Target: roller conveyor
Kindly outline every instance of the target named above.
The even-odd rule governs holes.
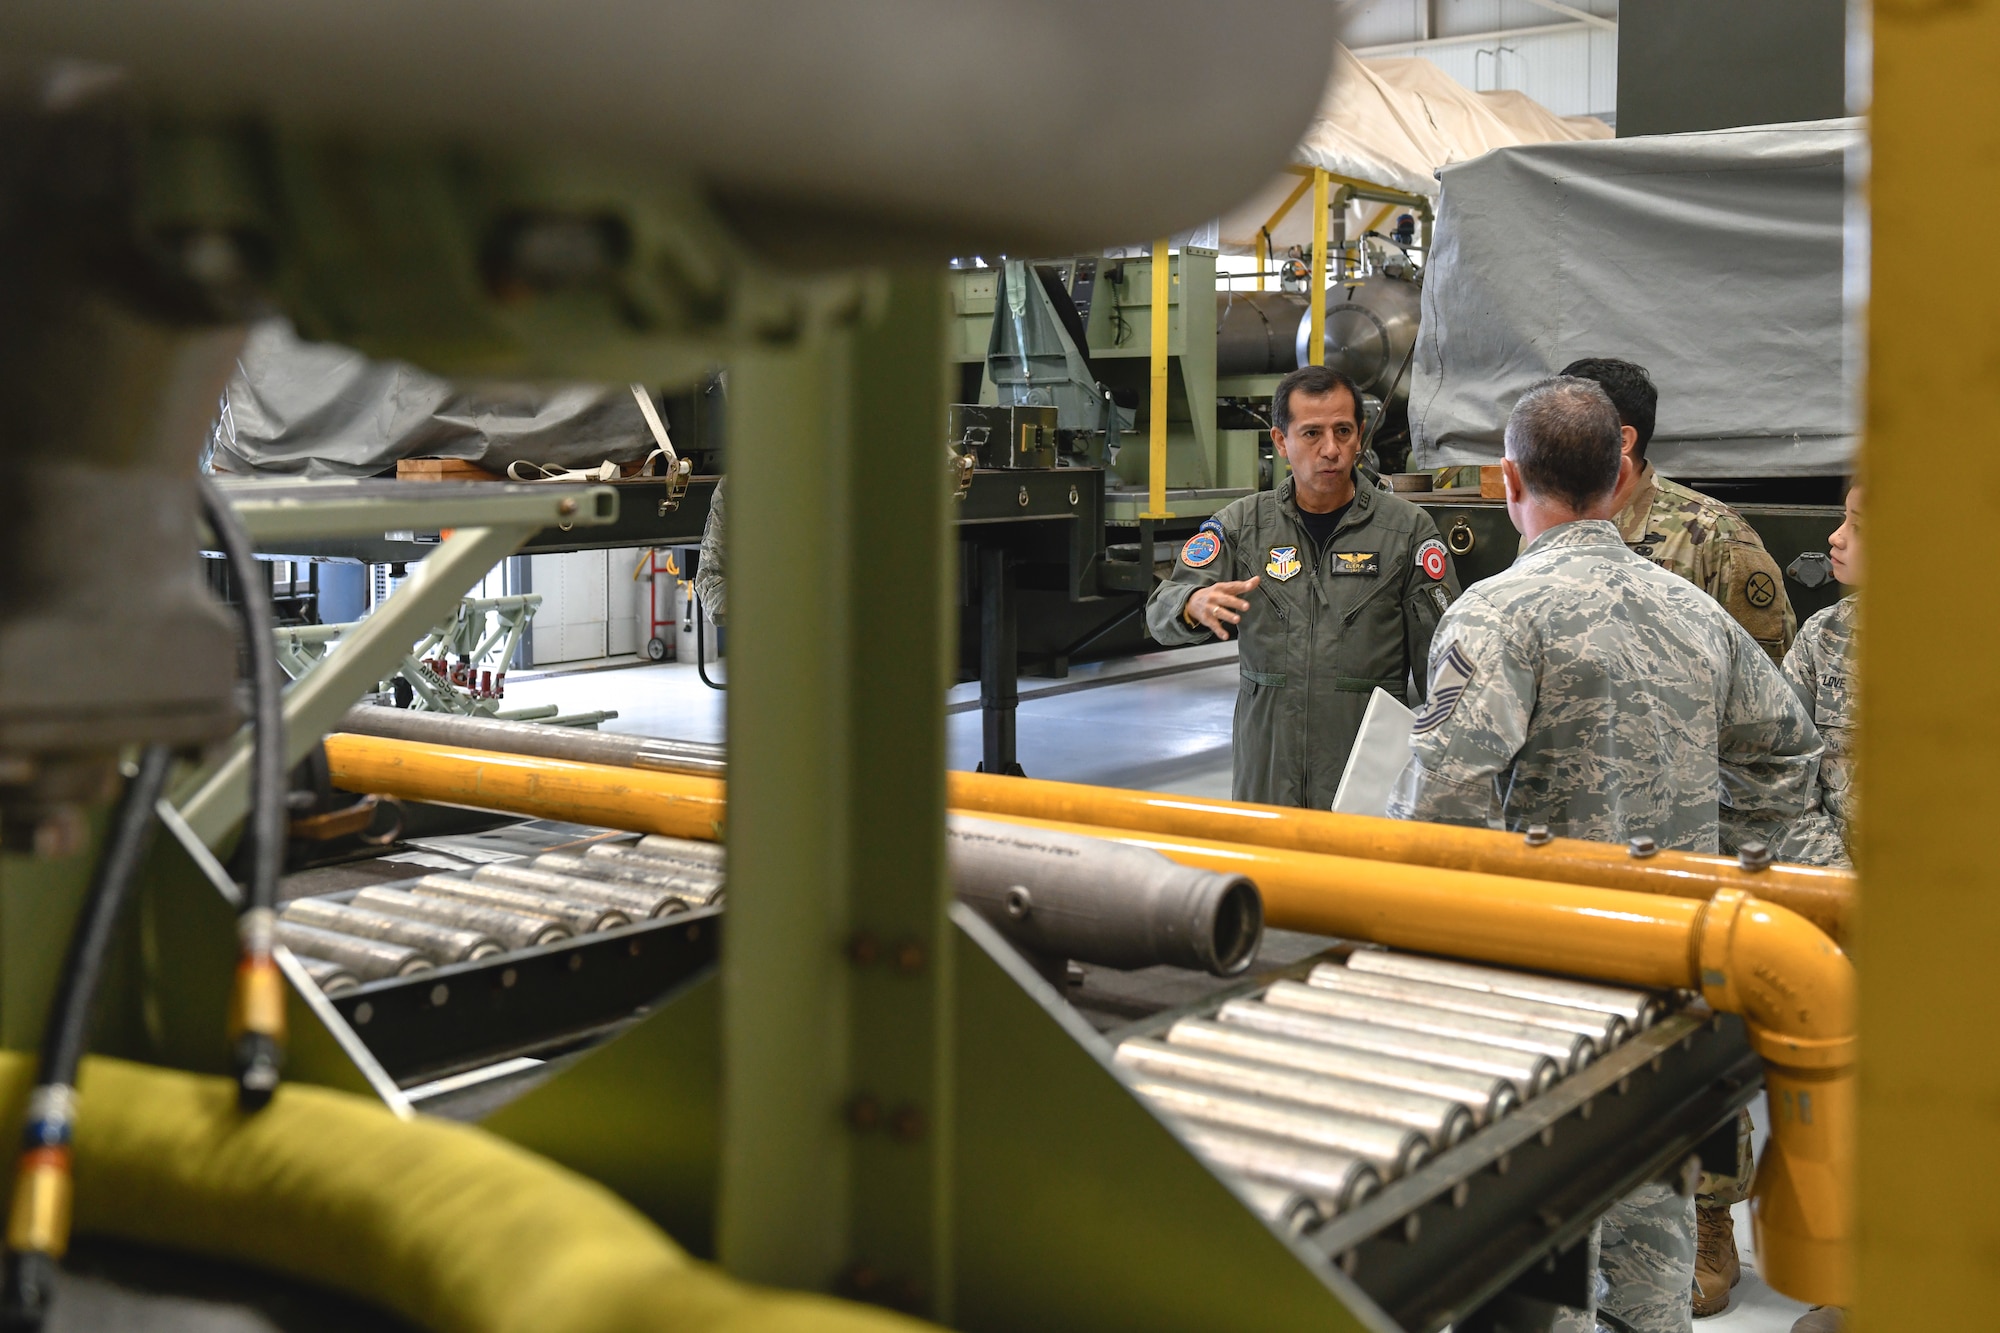
[[[1251,1207],[1315,1258],[1353,1281],[1407,1330],[1502,1328],[1510,1306],[1583,1303],[1583,1236],[1604,1207],[1644,1181],[1666,1175],[1692,1185],[1696,1157],[1727,1171],[1735,1158],[1731,1114],[1759,1089],[1762,1069],[1737,1018],[1715,1015],[1684,994],[1640,992],[1364,948],[1341,958],[1311,958],[1264,980],[1109,1029],[1115,1061],[1131,1088]],[[1436,1020],[1382,1011],[1402,1026],[1316,1012],[1313,995],[1341,996],[1363,976],[1402,980],[1396,1003],[1430,1008]],[[1588,1042],[1600,1022],[1604,1042],[1574,1069],[1523,1045],[1501,1014]],[[1355,1120],[1421,1135],[1424,1147],[1401,1163],[1356,1149]],[[1441,1033],[1475,996],[1495,1028]],[[1448,1106],[1452,1114],[1424,1125],[1417,1115],[1424,1104]],[[1393,1090],[1414,1101],[1369,1105],[1369,1095]]]

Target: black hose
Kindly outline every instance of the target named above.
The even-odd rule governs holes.
[[[72,934],[42,1043],[37,1085],[30,1098],[17,1167],[12,1221],[8,1229],[4,1291],[0,1293],[0,1330],[40,1329],[53,1291],[56,1262],[66,1250],[70,1209],[70,1145],[77,1073],[86,1046],[104,966],[138,866],[147,852],[154,825],[154,810],[164,790],[172,759],[171,748],[156,744],[142,752],[137,773],[127,783],[114,815],[112,828]]]
[[[275,648],[275,620],[269,592],[246,529],[215,482],[206,477],[198,479],[204,516],[226,558],[238,590],[237,607],[244,636],[253,712],[248,841],[249,874],[239,921],[239,960],[231,1022],[240,1103],[250,1110],[266,1104],[275,1090],[283,1060],[283,984],[272,957],[277,882],[282,871],[288,820],[281,686]]]

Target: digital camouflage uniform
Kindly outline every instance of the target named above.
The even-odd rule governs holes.
[[[1373,689],[1379,687],[1407,703],[1421,698],[1432,633],[1459,588],[1448,555],[1430,514],[1393,494],[1364,484],[1324,547],[1315,550],[1294,504],[1295,480],[1288,475],[1275,490],[1239,498],[1212,517],[1184,544],[1169,577],[1153,589],[1146,608],[1147,630],[1162,645],[1193,644],[1214,638],[1208,628],[1190,625],[1182,613],[1195,590],[1220,582],[1261,578],[1238,627],[1240,685],[1233,730],[1233,795],[1238,800],[1329,809]]]
[[[703,532],[697,567],[693,582],[704,612],[715,625],[724,624],[726,600],[724,539],[724,479],[719,480],[711,498]]]
[[[1826,746],[1820,767],[1819,796],[1823,819],[1815,824],[1803,820],[1793,824],[1774,850],[1780,859],[1808,864],[1848,866],[1855,808],[1854,749],[1857,715],[1856,679],[1854,673],[1858,600],[1853,594],[1809,617],[1784,661],[1782,671],[1810,712]]]
[[[1510,569],[1469,589],[1446,614],[1433,639],[1429,696],[1412,731],[1413,756],[1390,799],[1391,816],[1516,830],[1543,823],[1558,835],[1617,842],[1648,834],[1663,847],[1712,853],[1718,847],[1718,797],[1739,811],[1768,819],[1793,819],[1809,805],[1822,745],[1802,705],[1761,648],[1710,596],[1627,547],[1610,521],[1590,520],[1561,525],[1538,536]],[[1656,1181],[1634,1192],[1607,1212],[1594,1239],[1609,1286],[1602,1313],[1636,1333],[1680,1333],[1690,1327],[1695,1250],[1693,1200]],[[1592,1330],[1595,1310],[1567,1315],[1557,1327],[1569,1333]]]
[[[1613,519],[1625,543],[1638,554],[1698,585],[1723,606],[1767,652],[1774,663],[1782,661],[1796,631],[1796,618],[1784,589],[1783,575],[1753,528],[1727,505],[1661,476],[1647,463],[1627,504]]]

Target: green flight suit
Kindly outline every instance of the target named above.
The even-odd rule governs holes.
[[[1325,809],[1331,805],[1374,687],[1414,706],[1424,698],[1432,633],[1460,586],[1430,514],[1404,499],[1364,484],[1327,543],[1315,550],[1294,504],[1295,480],[1288,475],[1277,489],[1237,499],[1210,519],[1183,547],[1168,578],[1153,589],[1146,610],[1148,631],[1162,645],[1194,644],[1214,638],[1208,628],[1189,625],[1182,612],[1195,590],[1215,583],[1261,577],[1234,637],[1239,640],[1240,686],[1234,721],[1233,794],[1237,800]]]

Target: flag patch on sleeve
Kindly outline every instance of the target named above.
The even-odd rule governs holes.
[[[1428,697],[1412,727],[1412,735],[1420,735],[1432,731],[1449,718],[1474,675],[1474,667],[1455,642],[1433,668]]]

